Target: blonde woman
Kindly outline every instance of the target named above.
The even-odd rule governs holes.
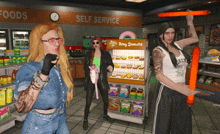
[[[16,78],[15,96],[17,103],[15,106],[17,111],[20,112],[27,113],[26,119],[25,119],[22,130],[22,134],[32,133],[33,134],[39,134],[43,133],[52,134],[54,133],[59,134],[70,134],[69,129],[66,120],[65,103],[73,99],[73,87],[72,78],[70,74],[68,58],[67,57],[64,45],[64,41],[63,34],[61,28],[54,23],[49,23],[45,24],[40,24],[34,27],[30,35],[30,42],[28,62],[19,69]]]

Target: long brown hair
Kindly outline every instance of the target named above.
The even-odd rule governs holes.
[[[92,39],[92,43],[94,40],[98,40],[99,41],[100,49],[100,50],[103,49],[102,44],[102,39],[99,37],[95,37]],[[95,51],[93,43],[92,46],[92,56],[91,54],[92,57],[90,61],[90,65],[91,67],[93,63],[94,53]]]
[[[63,39],[63,44],[59,46],[59,50],[58,53],[59,59],[57,63],[58,64],[60,64],[61,72],[62,78],[63,76],[64,81],[68,88],[67,97],[67,103],[65,104],[69,104],[70,100],[74,99],[73,98],[73,90],[74,92],[74,96],[75,94],[73,82],[72,76],[71,76],[69,63],[65,48],[64,43],[65,45],[65,39],[64,41],[63,33],[60,27],[55,24],[57,23],[43,23],[45,24],[40,24],[34,27],[31,32],[30,37],[30,42],[29,51],[28,62],[31,61],[39,62],[40,61],[45,57],[44,50],[44,44],[41,40],[41,37],[49,31],[52,30],[56,30],[61,38]],[[71,88],[71,92],[70,90]],[[40,46],[42,47],[39,47]]]

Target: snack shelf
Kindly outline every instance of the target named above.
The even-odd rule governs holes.
[[[110,110],[108,110],[108,114],[110,117],[114,117],[116,119],[122,120],[130,122],[138,123],[139,124],[143,124],[143,120],[145,115],[144,114],[140,116],[139,115],[135,115],[131,113],[126,113],[118,111]]]
[[[209,72],[198,72],[198,74],[209,76],[220,78],[220,73],[219,75],[215,74],[212,74],[212,72],[208,73]]]
[[[7,84],[3,85],[0,86],[1,89],[0,90],[2,90],[2,88],[6,88],[10,86],[15,85],[15,80],[12,80],[12,82]]]
[[[7,107],[8,107],[15,104],[17,102],[11,102],[13,103],[9,103],[4,106],[0,106],[0,109]]]
[[[146,78],[145,82],[142,78],[141,80],[139,79],[134,79],[128,78],[130,79],[126,78],[114,78],[110,76],[111,77],[106,78],[108,79],[108,82],[114,82],[121,83],[132,84],[145,85],[145,83],[147,80]]]
[[[200,83],[197,82],[196,85],[198,87],[206,89],[213,91],[217,91],[220,92],[220,88],[210,85],[208,85]]]
[[[0,122],[0,133],[1,133],[10,128],[14,126],[15,126],[15,120],[16,118],[10,115],[9,116],[9,117],[1,121]]]
[[[213,61],[211,62],[203,61],[199,61],[199,63],[206,64],[219,65],[220,65],[220,62]]]
[[[122,100],[126,100],[134,102],[138,102],[143,103],[145,102],[145,98],[143,96],[143,99],[130,98],[126,98],[117,96],[113,96],[109,95],[109,98],[118,99]]]
[[[7,69],[13,67],[22,66],[27,63],[11,63],[11,65],[4,66],[0,66],[0,69]]]

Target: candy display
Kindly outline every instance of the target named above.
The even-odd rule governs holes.
[[[213,81],[213,77],[208,77],[210,78],[206,79],[205,84],[210,85]]]
[[[120,106],[120,100],[118,99],[112,99],[111,97],[109,104],[109,109],[111,110],[118,111]]]
[[[198,83],[204,83],[204,82],[206,78],[206,76],[201,76],[198,81]]]
[[[110,86],[109,95],[113,96],[117,96],[118,92],[119,92],[120,86],[119,84],[110,84]]]
[[[122,97],[127,98],[130,90],[130,86],[128,85],[121,85],[121,87],[119,97]]]
[[[121,103],[121,112],[130,113],[131,103],[130,101],[122,100]]]
[[[141,115],[143,114],[143,103],[133,102],[132,109],[132,114]]]

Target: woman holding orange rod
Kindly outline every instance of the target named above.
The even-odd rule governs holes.
[[[183,51],[183,48],[188,45],[198,42],[199,40],[194,27],[193,22],[193,16],[189,15],[186,17],[189,28],[189,32],[191,37],[174,42],[175,28],[173,24],[165,22],[159,27],[157,37],[157,47],[153,51],[153,57],[155,73],[156,78],[159,82],[158,88],[159,91],[156,103],[154,120],[152,134],[192,134],[192,127],[191,110],[187,102],[187,96],[192,95],[199,94],[205,94],[204,92],[191,90],[189,86],[185,85],[185,78],[186,68],[189,63],[190,65],[190,57],[187,53]]]

